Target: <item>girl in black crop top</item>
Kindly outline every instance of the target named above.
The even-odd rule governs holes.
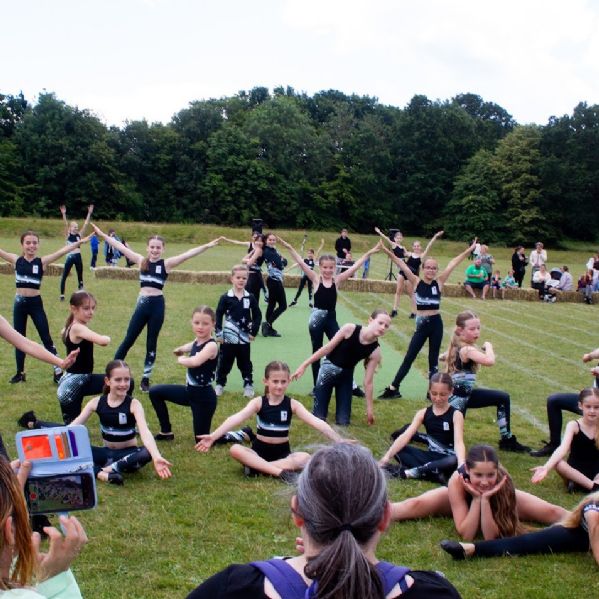
[[[294,260],[314,286],[314,307],[309,318],[309,331],[312,343],[312,351],[316,352],[322,347],[325,334],[330,341],[339,329],[336,314],[337,291],[342,285],[347,280],[363,265],[366,260],[380,249],[380,243],[360,257],[350,268],[336,275],[336,263],[335,256],[326,254],[321,256],[318,261],[319,269],[319,275],[307,267],[300,255],[290,244],[278,237],[280,243],[289,250]],[[312,363],[312,371],[314,384],[316,384],[321,360],[317,360]]]
[[[292,416],[295,415],[333,441],[340,441],[341,437],[325,422],[310,414],[302,404],[286,395],[287,388],[291,381],[289,368],[286,363],[275,361],[268,364],[265,370],[264,383],[266,387],[264,396],[252,399],[243,409],[229,417],[213,433],[200,436],[200,440],[196,445],[196,451],[208,452],[211,446],[228,432],[238,427],[245,421],[255,415],[257,419],[257,433],[253,441],[251,449],[240,444],[234,444],[230,449],[231,456],[245,466],[248,473],[253,471],[287,480],[288,472],[301,470],[311,458],[307,452],[291,452],[289,445],[289,429]]]
[[[73,250],[73,246],[69,244],[49,255],[38,257],[39,239],[38,235],[32,231],[26,231],[21,236],[22,255],[20,255],[0,250],[0,257],[12,265],[15,271],[16,285],[16,293],[13,311],[13,323],[15,330],[22,335],[26,334],[27,321],[30,317],[36,329],[45,348],[51,353],[56,355],[57,351],[54,345],[50,332],[47,318],[40,293],[41,284],[45,269],[48,265],[67,253]],[[16,373],[9,381],[13,383],[25,382],[25,353],[18,349],[15,353],[16,359]],[[57,383],[62,373],[60,367],[54,366],[54,381]],[[89,238],[85,238],[78,243],[84,243]]]
[[[102,238],[111,246],[116,249],[130,261],[139,266],[140,274],[140,291],[136,307],[129,324],[125,337],[115,353],[115,359],[124,359],[143,329],[147,326],[146,355],[144,363],[144,371],[140,387],[143,392],[149,392],[151,374],[155,363],[158,336],[163,325],[165,312],[164,298],[162,289],[171,270],[187,260],[192,258],[217,245],[222,238],[222,236],[206,244],[195,247],[181,254],[166,259],[162,258],[165,245],[164,239],[157,235],[151,236],[148,240],[146,256],[139,254],[113,237],[108,236],[95,225],[92,225],[97,235]]]
[[[321,367],[314,391],[315,397],[313,413],[320,418],[326,419],[333,388],[336,393],[336,424],[344,426],[350,424],[352,395],[352,384],[354,369],[358,362],[363,360],[365,365],[364,387],[366,398],[368,424],[374,424],[373,395],[373,381],[375,370],[381,359],[381,354],[378,339],[385,334],[390,325],[390,317],[385,310],[374,310],[367,325],[363,327],[352,323],[344,324],[329,342],[302,363],[291,377],[296,380],[302,376],[308,365],[327,356]]]
[[[103,447],[92,447],[95,474],[99,480],[113,484],[123,485],[122,473],[135,471],[152,460],[157,475],[162,479],[171,477],[170,464],[161,454],[147,425],[142,404],[136,399],[130,397],[129,392],[131,380],[131,373],[127,363],[116,359],[107,365],[104,380],[103,395],[88,402],[72,424],[85,424],[94,411],[100,418],[100,428],[103,439]],[[141,436],[143,447],[137,447],[136,432]]]
[[[216,317],[214,312],[209,306],[199,306],[192,313],[191,325],[195,336],[195,340],[173,350],[179,364],[187,368],[186,385],[163,384],[150,386],[149,396],[160,423],[160,432],[155,436],[156,440],[169,441],[174,439],[166,401],[190,407],[192,412],[195,441],[202,435],[210,432],[212,418],[217,406],[217,398],[212,382],[214,381],[218,358],[218,346],[213,337]]]

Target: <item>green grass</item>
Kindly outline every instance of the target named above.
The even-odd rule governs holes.
[[[190,413],[175,405],[170,410],[176,441],[160,446],[173,465],[174,478],[160,482],[149,467],[127,478],[124,489],[100,484],[98,509],[80,514],[91,541],[73,567],[85,597],[116,598],[179,597],[226,564],[294,552],[294,531],[288,515],[289,490],[273,479],[243,479],[240,466],[228,458],[226,448],[219,446],[206,455],[193,452]],[[477,311],[483,320],[482,339],[494,343],[499,363],[479,374],[480,385],[509,390],[513,407],[512,428],[522,442],[537,446],[545,435],[545,397],[555,391],[576,391],[592,381],[580,359],[582,353],[596,347],[599,331],[596,307],[579,304],[541,304],[444,298],[443,311],[447,342],[456,313],[468,307]],[[452,562],[437,546],[442,538],[456,538],[450,519],[428,519],[393,525],[379,546],[378,557],[418,568],[442,569],[465,597],[505,597],[507,588],[511,597],[591,597],[599,594],[596,566],[591,556],[582,554]],[[13,350],[5,343],[0,345],[1,430],[13,454],[17,417],[28,408],[48,419],[60,418],[50,367],[27,358],[27,383],[11,387],[7,382],[14,372]],[[214,305],[225,287],[169,283],[166,288],[167,316],[159,341],[158,356],[153,382],[183,383],[184,371],[173,359],[170,349],[192,339],[188,322],[192,308],[199,303]],[[423,353],[402,389],[405,400],[375,403],[377,424],[366,427],[363,400],[355,400],[349,435],[363,442],[379,457],[388,446],[389,433],[408,420],[424,404],[424,374],[428,365]],[[99,304],[92,328],[113,338],[109,348],[96,348],[96,372],[112,357],[128,323],[137,293],[137,285],[129,281],[98,280],[85,270],[86,286],[97,296]],[[298,306],[284,314],[277,325],[282,339],[258,339],[252,349],[257,391],[264,365],[272,359],[285,359],[293,369],[309,353],[307,297],[305,291]],[[535,492],[546,499],[570,508],[580,497],[567,495],[554,473],[540,486],[532,487],[529,469],[540,462],[528,456],[502,453],[501,457],[520,488]],[[407,301],[402,297],[399,315],[383,342],[383,364],[374,384],[378,391],[388,384],[404,353],[414,325],[408,318]],[[339,322],[363,321],[373,308],[390,305],[391,295],[347,293],[341,296]],[[214,227],[162,226],[167,242],[167,256],[220,234]],[[498,436],[493,409],[470,410],[466,423],[466,441],[496,444]],[[184,265],[196,270],[226,270],[243,255],[243,248],[224,245]],[[54,340],[63,352],[58,338],[68,307],[58,302],[58,278],[46,277],[42,290]],[[234,369],[213,421],[215,426],[244,404],[238,372]],[[312,450],[323,438],[299,422],[294,422],[291,437],[293,448]],[[574,275],[583,268],[589,251],[578,247],[576,252],[550,252],[550,263],[568,263]],[[407,498],[432,487],[427,482],[390,481],[391,499]],[[14,235],[29,224],[0,221],[0,248],[18,250]],[[12,277],[0,275],[0,313],[10,318],[14,285]],[[61,244],[59,222],[44,221],[43,252],[48,253]],[[309,406],[310,372],[290,387],[290,393]],[[140,338],[127,358],[138,380],[144,355],[144,338]],[[441,241],[431,253],[444,263],[464,245]],[[372,276],[384,276],[389,265],[379,254],[373,258]],[[152,226],[127,224],[131,231],[144,229],[131,246],[143,252],[143,238]],[[146,396],[137,395],[144,403],[151,429],[156,430],[157,422]],[[512,251],[492,249],[503,272]],[[374,237],[351,236],[364,248],[374,243]],[[99,442],[97,421],[89,422],[93,441]],[[303,232],[284,232],[294,242],[300,242]],[[337,234],[324,234],[329,250]],[[309,245],[318,245],[319,234],[310,234]],[[74,289],[73,275],[67,283],[67,293]],[[460,267],[452,279],[460,280],[464,269]],[[237,231],[237,238],[247,238],[247,231]],[[84,248],[84,262],[88,264],[89,250]],[[29,328],[31,338],[38,339],[34,329]]]

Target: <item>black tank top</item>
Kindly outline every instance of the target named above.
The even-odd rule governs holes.
[[[128,441],[136,437],[136,422],[135,417],[131,412],[131,403],[132,399],[128,394],[122,404],[117,407],[113,407],[109,406],[106,395],[102,395],[99,399],[96,410],[100,420],[100,430],[103,439],[110,442],[117,442]]]
[[[26,288],[40,290],[41,282],[43,275],[43,266],[41,258],[37,257],[30,261],[26,260],[22,255],[16,260],[15,267],[16,288]]]
[[[79,242],[81,239],[81,235],[78,233],[69,233],[67,237],[67,243],[69,244],[73,244]]]
[[[93,344],[90,340],[83,339],[77,344],[73,343],[70,339],[69,335],[70,331],[70,326],[65,335],[64,342],[66,347],[67,355],[71,352],[77,349],[81,349],[74,364],[66,370],[68,373],[79,374],[92,374],[94,365],[93,350]]]
[[[578,433],[573,436],[570,448],[570,453],[567,462],[571,466],[580,470],[595,471],[596,474],[599,470],[599,451],[595,444],[595,440],[588,437],[582,430],[577,420],[578,429]]]
[[[325,287],[321,279],[317,289],[314,295],[314,307],[323,310],[334,311],[336,307],[337,293],[335,282],[333,281],[331,287]]]
[[[393,249],[393,252],[395,256],[401,259],[404,259],[405,255],[405,248],[396,245]]]
[[[187,369],[187,375],[186,380],[188,385],[203,387],[210,385],[214,379],[218,360],[218,355],[214,358],[210,359],[206,361],[199,366]],[[214,339],[210,339],[203,344],[199,344],[194,340],[190,353],[190,357],[191,357],[197,354],[209,343],[216,343]]]
[[[440,308],[441,293],[437,281],[433,280],[429,285],[422,280],[420,280],[417,285],[415,291],[415,298],[417,310],[439,310]]]
[[[406,261],[406,264],[413,274],[418,275],[420,270],[421,262],[421,258],[419,257],[413,257],[411,254]]]
[[[161,259],[155,262],[148,262],[148,267],[147,271],[140,271],[139,277],[140,279],[140,287],[149,287],[162,290],[168,277],[168,274],[165,268],[164,259]]]
[[[456,411],[451,405],[443,415],[435,415],[432,406],[427,407],[423,421],[427,434],[447,447],[454,448],[454,437],[453,416]]]
[[[331,352],[327,357],[330,362],[341,368],[354,368],[358,362],[362,361],[373,353],[379,345],[378,340],[368,344],[362,344],[359,339],[362,326],[356,325],[354,331],[350,337],[341,341]]]
[[[271,405],[268,400],[267,396],[262,396],[262,404],[261,408],[257,414],[257,428],[256,433],[265,437],[284,438],[289,437],[289,430],[292,418],[291,399],[286,395],[280,404],[276,405]]]

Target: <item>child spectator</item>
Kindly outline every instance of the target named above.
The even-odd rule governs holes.
[[[504,289],[502,285],[502,279],[500,275],[500,271],[496,270],[491,277],[491,286],[493,299],[496,299],[498,289],[501,293],[501,299],[504,299]]]
[[[515,289],[520,287],[516,280],[514,270],[510,269],[508,272],[508,274],[502,282],[501,285],[503,289]],[[503,293],[502,296],[503,299]]]

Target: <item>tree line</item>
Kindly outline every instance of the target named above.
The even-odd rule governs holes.
[[[530,242],[539,238],[551,243],[566,237],[594,241],[599,223],[599,105],[578,104],[571,115],[551,118],[546,126],[519,125],[504,108],[469,92],[441,102],[418,94],[403,108],[380,104],[376,98],[328,90],[310,96],[288,88],[257,87],[230,97],[191,102],[166,124],[131,121],[120,127],[107,127],[89,111],[68,105],[51,93],[42,93],[34,105],[21,95],[0,95],[0,216],[57,216],[59,204],[68,204],[70,214],[83,214],[88,203],[95,203],[98,218],[124,220],[245,224],[257,216],[273,227],[333,229],[343,226],[364,233],[374,226],[399,227],[409,235],[427,235],[442,227],[452,239],[465,239],[477,231],[488,242]]]

